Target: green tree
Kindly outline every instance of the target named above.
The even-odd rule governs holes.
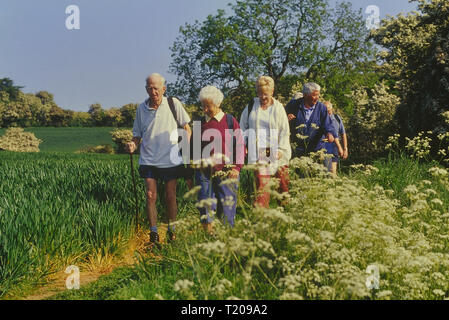
[[[126,105],[125,105],[120,108],[122,119],[121,123],[120,124],[121,127],[132,127],[136,115],[136,111],[138,106],[138,104],[131,103]]]
[[[394,81],[401,100],[397,113],[397,118],[403,135],[412,136],[421,131],[433,131],[437,133],[445,132],[448,128],[441,114],[449,108],[449,2],[445,0],[419,0],[418,12],[406,15],[401,15],[384,20],[380,28],[373,33],[374,40],[386,49],[381,54],[384,72],[388,74]]]
[[[90,106],[88,112],[90,115],[92,119],[92,122],[94,126],[104,126],[105,112],[102,107],[101,104],[95,103]]]
[[[36,93],[35,96],[40,99],[43,105],[56,105],[56,103],[54,101],[54,95],[46,91],[40,91]]]
[[[11,101],[15,101],[18,97],[20,90],[21,89],[24,87],[20,86],[15,86],[13,82],[14,81],[9,78],[4,78],[0,79],[0,92],[5,91],[3,92],[7,92]]]
[[[327,71],[329,66],[342,67],[346,70],[352,70],[362,63],[371,59],[373,51],[370,43],[366,41],[367,31],[363,22],[362,13],[354,11],[349,3],[341,2],[333,9],[326,0],[246,0],[230,4],[232,12],[228,17],[223,10],[219,10],[216,15],[209,15],[205,21],[188,24],[180,28],[180,34],[172,47],[172,62],[169,70],[178,76],[176,82],[169,87],[171,93],[180,96],[188,103],[197,102],[198,89],[207,84],[213,84],[223,89],[232,98],[228,105],[241,104],[239,111],[246,105],[249,98],[254,95],[254,81],[261,74],[270,75],[277,83],[289,75],[304,75],[312,80]],[[285,88],[281,90],[288,92]]]
[[[109,126],[118,127],[122,121],[123,120],[121,110],[118,108],[112,108],[110,109],[105,111],[104,116],[103,125],[105,126]]]

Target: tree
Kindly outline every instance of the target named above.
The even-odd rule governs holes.
[[[432,131],[436,134],[449,130],[441,114],[449,109],[449,2],[445,0],[419,0],[418,12],[406,16],[400,15],[383,21],[381,28],[374,32],[372,36],[375,41],[386,49],[381,55],[384,70],[395,82],[397,91],[401,99],[401,103],[396,114],[400,127],[402,135],[413,136],[422,131]]]
[[[348,136],[351,153],[359,160],[365,160],[372,159],[385,153],[385,148],[386,142],[390,136],[394,134],[397,127],[394,117],[396,109],[401,100],[395,95],[389,92],[388,86],[383,81],[370,89],[362,86],[352,92],[349,98],[355,102],[354,112],[347,123],[346,129]]]
[[[1,79],[0,80],[0,92],[5,91],[3,92],[7,92],[11,101],[15,101],[18,97],[18,95],[20,91],[23,87],[21,86],[15,86],[10,78],[3,78]]]
[[[188,103],[196,103],[198,91],[206,84],[213,84],[219,87],[236,102],[247,104],[248,98],[254,95],[254,81],[261,74],[270,75],[277,83],[286,76],[303,74],[305,78],[315,79],[331,66],[342,67],[346,70],[352,70],[372,57],[372,46],[366,41],[367,31],[363,22],[361,11],[355,12],[349,3],[340,3],[333,10],[326,0],[245,0],[230,4],[232,14],[228,17],[223,10],[219,10],[216,15],[211,15],[202,23],[187,24],[180,28],[180,34],[171,49],[173,59],[169,70],[177,76],[177,82],[169,87],[170,92],[182,97]]]
[[[46,91],[40,91],[36,93],[35,96],[40,99],[43,105],[56,105],[56,103],[54,101],[54,95]]]
[[[101,126],[104,124],[105,112],[102,108],[101,104],[95,103],[90,106],[88,112],[90,114],[94,126]]]
[[[118,127],[119,125],[122,121],[123,120],[121,112],[122,111],[118,108],[112,108],[110,109],[105,111],[104,116],[103,125],[105,126],[109,126]]]
[[[132,127],[136,115],[136,111],[138,106],[138,104],[131,103],[121,107],[120,109],[122,117],[122,122],[121,120],[120,126],[125,127]]]

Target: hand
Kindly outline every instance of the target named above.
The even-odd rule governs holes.
[[[348,149],[344,149],[343,155],[343,159],[346,160],[348,157]]]
[[[344,152],[343,148],[340,147],[342,146],[338,147],[338,153],[341,158],[345,157],[344,156]]]
[[[132,154],[137,148],[136,144],[134,144],[136,143],[132,141],[127,143],[126,142],[125,149],[126,151]]]
[[[327,137],[327,141],[330,143],[333,143],[335,140],[334,136],[330,133],[328,133],[326,139]]]
[[[276,159],[279,160],[281,159],[283,154],[282,153],[281,151],[277,151],[276,155]]]
[[[238,179],[239,175],[239,171],[235,169],[232,169],[229,173],[229,178],[232,179]]]
[[[289,122],[296,118],[296,116],[292,114],[288,114],[288,120]]]

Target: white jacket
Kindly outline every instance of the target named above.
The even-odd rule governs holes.
[[[274,98],[274,104],[268,109],[270,113],[270,122],[269,122],[271,141],[273,141],[273,133],[277,132],[277,137],[276,141],[278,150],[282,152],[282,157],[277,161],[270,163],[269,169],[271,175],[275,174],[279,166],[288,165],[292,154],[290,142],[290,132],[288,118],[284,106]],[[254,98],[253,108],[248,118],[248,105],[244,110],[241,116],[240,123],[240,127],[245,133],[245,142],[248,149],[248,163],[253,164],[258,163],[259,159],[257,150],[259,149],[258,130],[260,103],[259,98]]]

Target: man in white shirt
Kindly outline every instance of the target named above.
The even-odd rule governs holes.
[[[175,241],[174,224],[176,220],[177,210],[176,191],[177,179],[182,176],[183,163],[179,153],[177,128],[181,126],[187,133],[190,139],[191,132],[189,124],[190,118],[179,100],[173,98],[174,106],[174,112],[170,108],[168,100],[164,95],[166,90],[165,80],[160,74],[154,73],[146,79],[146,88],[149,98],[137,108],[133,129],[133,140],[127,144],[128,152],[133,153],[141,143],[140,151],[139,168],[140,175],[145,181],[147,203],[146,208],[150,224],[150,243],[159,243],[159,236],[157,228],[157,211],[156,207],[157,193],[157,181],[162,180],[165,184],[165,197],[169,224],[167,232],[167,242]]]

